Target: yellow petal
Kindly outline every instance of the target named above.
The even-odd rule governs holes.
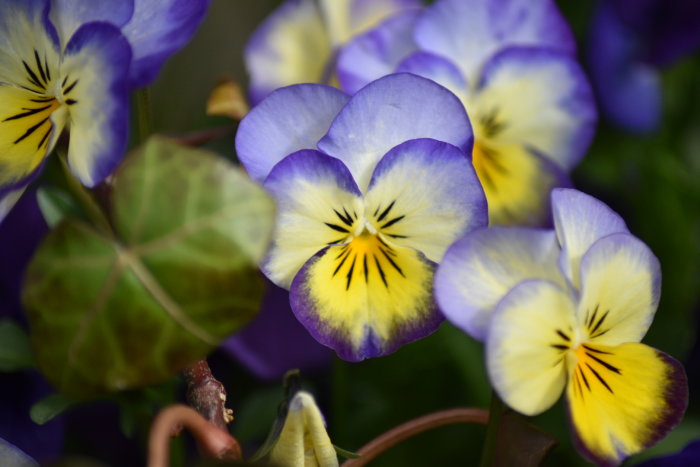
[[[663,438],[681,419],[687,405],[687,380],[681,364],[664,353],[642,344],[630,343],[617,346],[585,344],[578,348],[567,389],[567,395],[571,420],[581,448],[588,457],[601,464],[619,464],[625,457],[638,453]]]

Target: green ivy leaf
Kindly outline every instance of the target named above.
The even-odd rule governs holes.
[[[114,178],[111,211],[115,237],[109,237],[80,220],[65,219],[42,243],[27,270],[23,299],[30,320],[32,341],[39,367],[60,391],[75,398],[86,398],[105,393],[161,382],[208,353],[223,339],[248,322],[257,312],[263,287],[257,268],[270,239],[275,207],[268,195],[228,161],[209,152],[180,146],[161,138],[153,138],[126,160]]]
[[[30,409],[30,418],[37,424],[42,425],[48,422],[75,404],[75,402],[71,399],[67,398],[60,394],[56,393],[45,397],[34,404]]]
[[[12,372],[33,367],[34,362],[30,345],[29,340],[25,332],[18,324],[8,319],[4,319],[0,321],[0,371],[5,372]]]

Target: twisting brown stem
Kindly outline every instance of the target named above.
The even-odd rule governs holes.
[[[164,408],[156,417],[151,427],[149,438],[149,448],[148,467],[169,467],[169,447],[170,439],[177,434],[184,428],[188,429],[196,440],[202,455],[209,458],[232,460],[241,460],[242,456],[239,443],[227,432],[218,428],[207,421],[193,409],[183,405],[179,404]]]
[[[490,415],[486,410],[474,408],[455,408],[432,413],[406,422],[384,433],[361,448],[358,452],[362,457],[344,462],[341,467],[360,467],[364,466],[379,455],[393,446],[417,434],[439,427],[452,424],[467,423],[486,424]]]
[[[187,383],[187,400],[189,404],[207,420],[222,430],[227,431],[227,423],[233,420],[233,411],[225,408],[226,398],[226,392],[223,385],[213,376],[206,360],[203,359],[198,361],[182,372]]]

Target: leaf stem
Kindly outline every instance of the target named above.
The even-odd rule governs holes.
[[[151,108],[151,100],[148,88],[139,89],[135,94],[135,103],[137,123],[138,125],[137,129],[138,141],[141,143],[145,141],[153,132],[153,124]]]
[[[492,394],[487,427],[480,466],[483,467],[490,467],[493,463],[497,444],[501,415],[504,409],[504,405],[494,390]]]
[[[104,233],[113,236],[113,231],[107,216],[102,208],[91,193],[72,173],[68,164],[66,153],[58,152],[59,159],[61,163],[68,185],[70,189],[76,197],[88,216],[95,226],[99,228]]]
[[[436,412],[410,420],[388,431],[371,441],[356,452],[362,457],[344,462],[341,467],[362,467],[393,446],[405,440],[423,432],[446,425],[464,423],[486,424],[489,418],[488,412],[482,409],[474,408],[456,408]]]

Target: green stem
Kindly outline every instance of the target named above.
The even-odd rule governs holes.
[[[482,457],[480,465],[482,467],[488,467],[492,466],[496,450],[501,416],[504,406],[502,402],[494,390],[493,390],[490,407],[488,423],[486,433],[486,437],[483,448]]]
[[[81,182],[72,174],[67,161],[67,157],[65,153],[58,152],[59,159],[63,168],[66,178],[69,187],[78,200],[93,224],[106,234],[111,236],[113,233],[109,220],[101,207],[87,188],[83,186]]]
[[[137,91],[135,97],[135,103],[138,127],[138,141],[141,142],[145,141],[153,132],[153,126],[151,108],[151,100],[148,88],[144,88]]]

